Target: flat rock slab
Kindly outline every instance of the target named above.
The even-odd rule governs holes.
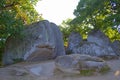
[[[110,69],[109,68],[109,67],[105,61],[100,58],[96,57],[94,57],[87,55],[73,54],[70,55],[60,56],[56,58],[55,62],[56,68],[57,68],[62,71],[68,73],[70,73],[77,74],[75,73],[80,74],[82,69],[82,71],[85,70],[90,70],[98,73],[104,68]]]
[[[85,76],[75,75],[69,74],[69,75],[59,71],[54,70],[55,68],[54,61],[50,60],[52,61],[37,62],[33,62],[27,63],[29,62],[24,62],[16,64],[2,68],[0,68],[0,80],[120,80],[120,58],[119,60],[115,60],[107,61],[107,64],[110,66],[111,70],[110,72],[104,75],[97,75],[89,76],[83,77]],[[22,75],[16,75],[14,74],[13,76],[13,74],[16,69],[18,69],[17,71],[23,70],[26,74]],[[40,69],[45,69],[42,71],[45,71],[41,73],[42,70]]]

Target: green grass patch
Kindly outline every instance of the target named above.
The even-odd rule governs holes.
[[[104,74],[110,71],[110,70],[109,66],[106,66],[100,69],[101,70],[92,69],[80,70],[80,75],[85,76],[91,76],[95,74],[96,73]]]
[[[90,76],[94,74],[95,70],[80,70],[80,75],[85,76]]]
[[[110,71],[110,70],[109,66],[104,66],[106,67],[101,68],[99,72],[99,73],[104,74]]]

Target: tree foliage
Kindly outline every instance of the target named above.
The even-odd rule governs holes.
[[[71,19],[66,19],[68,20],[64,20],[61,25],[59,25],[61,32],[62,30],[64,42],[67,42],[68,41],[68,37],[70,33],[72,30],[72,26],[69,25],[69,23],[73,20]]]
[[[76,17],[72,20],[71,24],[76,24],[74,25],[78,24],[79,26],[79,27],[83,28],[84,32],[84,34],[88,33],[90,30],[95,29],[99,29],[101,30],[107,34],[112,40],[114,36],[114,39],[119,39],[120,37],[119,35],[120,35],[114,27],[117,26],[119,26],[120,24],[120,1],[118,0],[101,0],[103,1],[99,0],[80,0],[75,10],[74,9],[74,14]],[[114,32],[116,34],[111,34]],[[115,36],[119,36],[119,37],[115,37]],[[109,31],[111,32],[108,32]]]
[[[64,35],[64,41],[66,42],[68,37],[70,34],[70,32],[74,31],[78,32],[82,35],[84,39],[88,37],[87,36],[88,32],[92,30],[93,29],[99,29],[105,33],[111,40],[111,41],[116,40],[120,40],[120,33],[118,33],[117,29],[113,27],[118,26],[120,25],[120,1],[118,0],[80,0],[75,10],[74,11],[74,15],[77,16],[73,19],[68,20],[70,19],[68,19],[64,21],[63,22],[61,25],[61,29]]]
[[[35,12],[34,6],[38,0],[33,0],[35,1],[31,0],[1,0],[0,3],[0,36],[6,36],[12,33],[14,34],[14,33],[18,32],[23,25],[24,24],[29,24],[35,21],[40,20],[40,17],[36,11]]]
[[[86,33],[89,29],[90,28],[85,28],[84,30],[84,26],[80,27],[82,26],[78,24],[71,25],[73,24],[70,24],[73,19],[67,18],[69,19],[64,20],[61,25],[59,25],[61,30],[63,34],[63,38],[65,43],[68,42],[68,38],[71,32],[78,32],[82,35],[84,39],[87,37],[87,33]],[[83,23],[83,25],[84,25],[84,24]]]
[[[97,29],[98,28],[105,29],[109,27],[114,27],[112,26],[119,25],[120,23],[120,7],[119,9],[120,5],[120,1],[118,0],[101,0],[103,1],[99,0],[80,0],[80,2],[78,4],[77,9],[75,9],[74,14],[76,17],[73,21],[73,23],[80,24],[84,24],[92,26]]]

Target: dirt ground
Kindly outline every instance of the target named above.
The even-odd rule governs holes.
[[[111,60],[107,61],[107,62],[111,69],[107,74],[98,74],[91,76],[82,76],[78,74],[70,74],[61,72],[55,69],[54,61],[52,60],[53,61],[38,62],[32,63],[24,62],[12,65],[2,68],[0,68],[0,80],[120,80],[120,59],[116,60]]]

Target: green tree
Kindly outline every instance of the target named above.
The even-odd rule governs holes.
[[[84,30],[84,26],[81,27],[81,25],[77,24],[72,25],[74,24],[70,24],[73,19],[69,19],[69,18],[65,20],[64,20],[61,25],[59,25],[61,30],[63,34],[63,37],[65,44],[66,45],[68,41],[68,38],[71,32],[78,32],[82,35],[85,40],[87,36],[87,33],[86,33],[89,29],[87,26]],[[83,23],[83,25],[84,25],[84,24]]]
[[[73,20],[71,19],[66,19],[68,20],[64,20],[61,25],[59,25],[61,32],[62,30],[64,42],[67,42],[68,41],[68,37],[70,33],[72,30],[71,31],[72,28],[73,27],[68,24]]]
[[[112,34],[108,34],[109,33],[106,31],[108,31],[114,27],[115,26],[116,26],[120,25],[120,1],[118,0],[101,0],[103,1],[99,0],[80,0],[78,4],[76,9],[74,11],[74,15],[77,17],[70,23],[73,24],[77,24],[81,27],[84,27],[84,31],[85,30],[87,31],[84,33],[88,33],[91,29],[99,29],[106,33],[109,35],[108,36]],[[117,29],[116,32],[118,35]]]
[[[20,33],[20,32],[24,27],[24,25],[27,25],[39,20],[43,19],[42,18],[37,12],[34,8],[35,4],[39,1],[37,0],[0,0],[0,53],[3,52],[4,46],[4,44],[8,36],[13,35],[11,36],[15,36],[15,35]]]
[[[3,36],[6,37],[10,35],[11,33],[14,34],[19,31],[22,26],[28,24],[32,23],[33,22],[37,21],[41,19],[40,17],[34,8],[34,6],[38,0],[33,0],[35,1],[31,0],[1,0],[0,3],[0,38],[3,38]]]
[[[83,23],[88,25],[89,24],[92,26],[94,26],[94,28],[100,28],[98,27],[104,28],[109,26],[118,25],[120,24],[120,16],[119,12],[120,14],[120,8],[119,10],[120,4],[119,0],[102,0],[104,1],[98,0],[80,0],[80,2],[78,4],[77,9],[75,9],[74,14],[76,17],[73,21],[73,23],[75,23],[79,24]]]

